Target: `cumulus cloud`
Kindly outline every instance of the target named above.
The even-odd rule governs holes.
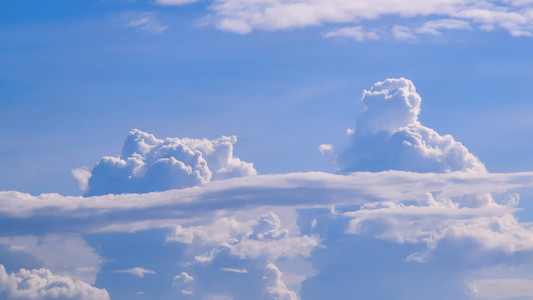
[[[134,267],[134,268],[122,270],[117,270],[113,272],[118,273],[126,273],[134,275],[140,278],[142,278],[147,274],[156,274],[156,272],[152,270],[145,269],[140,267]]]
[[[167,282],[174,296],[196,299],[339,299],[448,299],[526,297],[529,291],[514,292],[518,287],[529,282],[533,253],[533,229],[530,223],[520,221],[514,214],[521,209],[518,191],[533,187],[533,172],[488,174],[481,162],[450,135],[443,136],[418,122],[421,99],[411,81],[401,78],[375,83],[361,98],[363,110],[357,118],[355,130],[350,132],[351,145],[337,156],[332,145],[321,145],[318,150],[336,159],[343,171],[336,174],[317,172],[257,175],[253,166],[233,156],[234,136],[214,140],[158,138],[137,130],[130,132],[119,157],[104,157],[91,171],[88,193],[102,196],[72,197],[55,194],[32,195],[13,191],[0,192],[0,259],[17,252],[32,256],[47,269],[0,273],[1,296],[27,298],[25,290],[31,289],[38,299],[49,297],[60,279],[67,282],[61,297],[83,298],[73,285],[107,298],[107,292],[75,280],[86,273],[75,273],[80,269],[95,267],[91,272],[97,272],[101,259],[80,237],[105,238],[120,231],[132,238],[160,237],[160,247],[168,247],[179,254],[163,267],[122,269],[116,270],[141,277],[151,273],[149,281]],[[508,272],[492,278],[482,271],[492,267]],[[24,285],[28,280],[19,278],[37,278],[40,284]],[[136,260],[120,266],[149,265]],[[494,285],[508,292],[497,293],[490,291]],[[66,267],[59,264],[59,255],[70,256],[64,259]],[[107,194],[124,192],[150,192],[137,194]],[[517,264],[526,271],[516,272]],[[143,286],[146,296],[152,296]]]
[[[65,235],[50,234],[42,237],[36,236],[28,236],[0,237],[0,245],[6,246],[8,250],[14,253],[23,253],[34,257],[43,264],[42,266],[48,269],[56,275],[67,276],[75,280],[82,280],[89,283],[94,283],[101,264],[103,260],[80,236],[71,234]]]
[[[216,246],[206,253],[195,257],[195,261],[204,263],[211,262],[215,256],[221,252],[225,252],[242,259],[254,259],[261,258],[271,261],[283,257],[309,256],[311,250],[319,244],[318,238],[311,236],[289,236],[289,231],[283,228],[279,217],[275,214],[271,212],[257,219],[244,222],[240,222],[233,218],[222,218],[207,226],[202,225],[198,226],[192,226],[185,228],[178,226],[173,234],[166,239],[169,241],[173,241],[191,244],[194,242],[201,244]]]
[[[87,195],[99,195],[111,193],[117,194],[126,192],[139,193],[181,188],[204,184],[212,180],[251,175],[257,174],[252,164],[245,162],[233,156],[233,145],[237,142],[236,137],[222,137],[216,140],[167,138],[163,140],[156,138],[152,135],[135,129],[129,132],[120,157],[104,156],[91,171],[91,175],[88,181]]]
[[[356,128],[352,138],[352,145],[339,155],[338,163],[341,169],[347,171],[379,171],[391,169],[421,172],[465,171],[472,172],[486,172],[484,165],[459,142],[455,141],[451,135],[442,136],[432,129],[424,126],[418,121],[421,99],[412,82],[403,78],[398,79],[390,79],[374,84],[369,90],[365,90],[361,99],[363,109],[356,119]]]
[[[55,275],[47,269],[44,268],[31,270],[21,269],[16,273],[7,273],[4,266],[0,264],[0,295],[5,299],[59,299],[102,300],[109,299],[109,295],[105,289],[100,289],[93,287],[82,281],[74,280],[69,277]]]

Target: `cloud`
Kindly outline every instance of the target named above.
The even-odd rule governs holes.
[[[525,299],[529,299],[533,298],[533,279],[514,278],[512,279],[484,279],[472,281],[469,285],[470,291],[473,297],[476,299],[495,300],[516,298]]]
[[[373,32],[364,31],[362,26],[355,26],[353,27],[346,27],[325,33],[322,37],[329,38],[333,38],[337,37],[354,39],[354,40],[359,42],[369,40],[378,40],[380,39],[379,35]]]
[[[465,21],[461,20],[449,19],[442,19],[440,20],[428,21],[421,27],[417,29],[417,32],[427,34],[434,35],[438,35],[442,34],[441,29],[452,30],[470,30],[472,29],[469,23]]]
[[[39,261],[42,262],[42,266],[48,269],[56,275],[67,276],[75,280],[82,280],[89,283],[94,283],[101,264],[103,260],[80,236],[71,234],[65,235],[50,234],[43,237],[33,236],[28,236],[0,237],[0,245],[5,245],[10,252],[15,253],[24,253],[32,256]]]
[[[266,294],[263,299],[275,300],[279,299],[288,300],[294,300],[298,299],[298,298],[295,292],[288,289],[285,284],[281,279],[282,274],[278,268],[273,263],[269,263],[266,268],[266,271],[264,277],[267,282]]]
[[[20,261],[8,259],[21,254],[34,259],[37,267],[0,277],[3,295],[27,288],[21,284],[10,284],[18,277],[32,276],[70,278],[70,285],[94,289],[86,283],[78,283],[75,279],[98,272],[101,261],[117,264],[111,270],[134,265],[153,266],[151,271],[140,267],[115,271],[140,275],[153,274],[143,282],[166,282],[173,295],[201,299],[384,299],[467,299],[474,296],[499,295],[490,291],[491,283],[507,291],[531,278],[533,250],[533,224],[520,221],[515,215],[521,208],[519,192],[533,187],[533,173],[488,173],[481,162],[450,135],[442,136],[419,122],[421,99],[411,81],[401,78],[375,83],[361,98],[363,110],[357,118],[355,132],[350,132],[351,145],[337,156],[333,145],[322,145],[319,149],[337,159],[343,170],[336,174],[320,172],[257,175],[253,166],[233,156],[234,137],[222,137],[216,140],[161,138],[136,130],[131,131],[119,157],[104,157],[91,171],[88,192],[102,195],[79,197],[45,194],[37,196],[14,191],[0,192],[0,256],[8,269],[19,270]],[[159,266],[115,249],[117,255],[111,258],[99,242],[123,236],[140,243],[150,238],[151,259],[164,260]],[[35,288],[46,291],[58,285],[45,282]],[[159,255],[161,249],[171,250],[176,256]],[[500,271],[498,277],[484,271],[492,268]],[[143,286],[146,296],[157,298],[154,293]],[[111,192],[134,191],[147,193],[107,194]],[[112,276],[131,281],[132,276]],[[63,297],[78,297],[74,292]],[[508,292],[504,295],[528,295]],[[82,237],[92,242],[90,248]]]
[[[215,180],[256,174],[253,164],[245,162],[233,156],[233,146],[237,141],[235,136],[229,137],[222,137],[216,140],[167,138],[163,140],[155,138],[153,135],[134,129],[128,135],[120,157],[104,156],[91,171],[91,175],[88,181],[87,195],[101,195],[111,193],[117,194],[127,192],[149,192],[188,187],[203,184]]]
[[[146,32],[155,33],[159,34],[164,32],[168,27],[168,26],[161,25],[156,13],[152,12],[142,11],[137,12],[135,11],[128,11],[119,13],[113,15],[113,19],[118,23],[125,27],[138,29]]]
[[[66,276],[60,276],[52,274],[49,270],[44,268],[31,270],[21,269],[16,273],[7,273],[4,266],[0,264],[0,294],[2,298],[13,299],[71,299],[102,300],[109,299],[109,295],[105,289],[100,289],[93,287],[82,281],[72,279]]]
[[[379,171],[393,169],[420,172],[466,171],[471,172],[486,172],[484,165],[459,142],[455,141],[451,135],[440,135],[432,129],[424,126],[418,121],[421,99],[412,82],[403,78],[398,79],[388,79],[382,82],[375,83],[369,90],[365,90],[360,101],[364,109],[357,115],[355,132],[352,136],[351,146],[339,155],[337,162],[341,169],[345,171]]]
[[[134,267],[134,268],[123,270],[117,270],[113,272],[118,273],[126,273],[134,275],[140,278],[142,278],[147,274],[156,274],[156,272],[152,270],[145,269],[140,267]]]
[[[76,180],[78,183],[78,188],[83,191],[86,191],[88,188],[88,183],[89,179],[91,176],[91,172],[89,168],[85,167],[81,167],[73,170],[71,172],[73,176]]]
[[[416,37],[413,32],[409,27],[400,25],[394,25],[391,30],[392,34],[395,39],[402,40],[408,40],[415,39]]]
[[[249,272],[245,269],[226,268],[222,268],[221,271],[237,273],[240,273],[245,274]]]
[[[515,36],[530,35],[533,31],[533,17],[530,13],[532,1],[503,1],[497,2],[485,0],[481,1],[471,0],[433,0],[429,1],[419,0],[411,1],[407,6],[403,1],[393,0],[383,0],[377,1],[365,0],[359,1],[331,0],[274,0],[251,1],[231,0],[215,0],[209,5],[210,14],[205,20],[214,24],[217,28],[242,34],[248,33],[254,30],[267,30],[271,31],[314,26],[322,26],[328,24],[343,24],[348,25],[335,34],[351,37],[358,41],[372,39],[364,36],[358,28],[367,21],[390,17],[399,17],[407,22],[413,19],[426,21],[427,27],[423,31],[427,33],[431,32],[435,33],[439,29],[468,29],[466,25],[476,24],[482,27],[500,28],[506,30]],[[187,1],[162,0],[156,3],[163,5],[178,5]],[[455,21],[438,21],[444,17]],[[408,24],[398,24],[405,29]],[[405,38],[410,35],[401,35]]]

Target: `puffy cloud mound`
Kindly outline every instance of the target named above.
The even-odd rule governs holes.
[[[411,81],[403,78],[398,78],[375,83],[370,90],[364,90],[361,102],[363,109],[356,119],[356,127],[351,146],[339,155],[337,163],[342,171],[380,171],[393,169],[397,170],[423,172],[462,171],[475,172],[486,172],[484,165],[459,142],[455,141],[451,135],[442,136],[432,129],[424,126],[419,122],[418,117],[420,110],[421,99]]]
[[[66,276],[59,276],[52,274],[49,270],[44,268],[31,270],[21,269],[16,273],[12,273],[8,274],[4,266],[0,264],[0,298],[5,299],[69,299],[104,300],[110,298],[106,290],[93,287],[82,281],[74,280]]]
[[[181,188],[204,184],[212,180],[223,179],[257,174],[252,163],[244,162],[233,156],[233,146],[237,140],[235,136],[229,137],[224,136],[215,140],[202,139],[176,138],[157,139],[153,135],[135,129],[129,132],[120,157],[104,156],[91,171],[91,176],[88,180],[87,196],[126,192],[131,193],[141,193]]]

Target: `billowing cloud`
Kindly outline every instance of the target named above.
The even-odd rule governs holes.
[[[111,193],[115,194],[128,192],[137,193],[157,191],[187,187],[204,184],[212,180],[222,179],[256,174],[253,164],[245,162],[233,156],[233,146],[236,142],[236,137],[222,137],[216,140],[167,138],[163,140],[156,138],[152,135],[138,130],[132,130],[129,134],[119,157],[109,156],[104,156],[92,170],[88,183],[87,195],[99,195]]]
[[[82,281],[72,279],[66,276],[60,276],[52,274],[49,270],[43,268],[31,270],[21,269],[16,273],[7,273],[4,266],[0,264],[0,294],[3,299],[68,299],[91,300],[105,300],[110,298],[106,290],[93,287]]]
[[[464,171],[473,172],[486,172],[484,165],[459,142],[450,135],[442,136],[432,129],[424,126],[418,121],[421,99],[412,82],[403,78],[398,79],[389,79],[375,84],[368,90],[364,91],[361,101],[364,110],[357,116],[355,132],[352,136],[352,145],[339,155],[338,164],[343,171],[379,171],[392,169],[422,172]]]
[[[0,256],[7,270],[25,269],[15,273],[0,272],[0,295],[13,298],[37,298],[56,297],[82,299],[88,294],[107,299],[106,288],[113,276],[125,281],[168,283],[166,298],[215,299],[450,299],[528,297],[531,291],[519,288],[531,281],[533,264],[533,229],[530,223],[520,221],[515,215],[521,208],[519,192],[533,187],[533,173],[488,173],[480,161],[450,135],[443,136],[418,122],[421,99],[411,81],[401,78],[375,83],[361,98],[363,110],[357,118],[355,129],[350,131],[351,145],[338,155],[332,145],[320,145],[319,150],[337,162],[341,172],[335,174],[320,172],[257,175],[252,165],[233,156],[234,137],[222,137],[217,140],[158,138],[137,130],[130,132],[120,157],[104,157],[91,171],[87,197],[73,197],[54,194],[31,195],[14,191],[0,192]],[[142,286],[143,296],[160,299],[148,286]],[[113,258],[100,241],[113,241]],[[119,248],[124,235],[136,243]],[[31,263],[37,267],[20,266],[20,257]],[[133,276],[118,276],[116,272],[145,276],[142,280]],[[141,247],[149,239],[148,253]],[[136,285],[131,295],[140,292]],[[69,257],[60,261],[60,254]],[[94,288],[92,282],[103,285]],[[121,290],[109,288],[110,293]]]

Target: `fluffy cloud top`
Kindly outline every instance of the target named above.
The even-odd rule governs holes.
[[[233,156],[233,146],[237,140],[235,136],[229,137],[222,137],[216,140],[167,138],[163,140],[156,138],[152,135],[135,129],[129,132],[120,157],[104,156],[91,171],[91,175],[88,181],[87,195],[99,195],[111,193],[141,193],[188,187],[207,183],[212,180],[222,179],[256,174],[253,164],[245,162]]]
[[[52,274],[48,269],[40,269],[28,270],[22,269],[16,273],[7,273],[4,266],[0,264],[0,295],[4,299],[63,299],[94,300],[105,300],[110,298],[106,290],[93,287],[83,281],[73,280],[67,276],[59,276]]]
[[[420,110],[421,98],[410,80],[402,78],[398,79],[390,79],[374,84],[370,89],[364,91],[361,101],[363,109],[357,118],[355,132],[352,136],[352,145],[339,155],[337,163],[343,171],[379,171],[392,169],[422,172],[462,171],[477,172],[486,172],[484,165],[459,142],[455,141],[451,135],[442,136],[432,129],[424,126],[417,120]]]

